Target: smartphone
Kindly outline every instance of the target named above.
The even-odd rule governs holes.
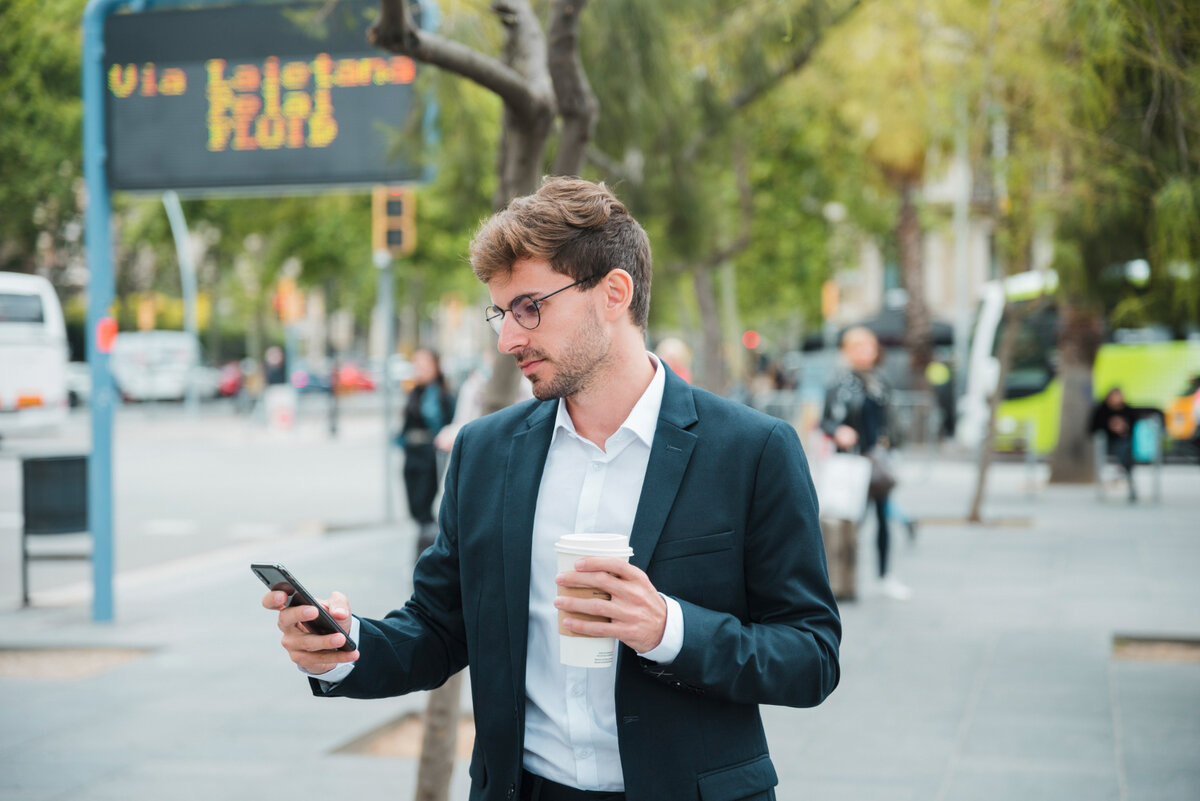
[[[318,618],[305,622],[305,626],[314,633],[325,635],[340,633],[346,636],[346,642],[337,650],[346,651],[356,650],[356,645],[346,632],[330,614],[281,564],[251,564],[251,569],[271,591],[282,591],[288,595],[287,606],[312,605],[318,610]]]

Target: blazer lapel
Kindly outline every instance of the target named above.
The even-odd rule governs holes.
[[[630,562],[643,570],[647,569],[662,530],[674,502],[698,437],[688,429],[698,421],[691,387],[667,368],[663,400],[630,539],[633,555]]]
[[[529,589],[533,524],[540,482],[547,455],[558,403],[541,403],[526,418],[526,425],[513,436],[508,454],[502,527],[503,547],[503,567],[505,582],[505,604],[507,612],[515,698],[524,699],[529,605]]]

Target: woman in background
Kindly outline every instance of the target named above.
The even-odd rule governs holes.
[[[414,352],[412,359],[415,385],[409,394],[403,412],[403,426],[399,440],[406,453],[403,474],[410,513],[419,526],[417,550],[419,555],[436,539],[437,527],[434,521],[433,503],[438,491],[440,473],[434,441],[436,434],[453,418],[455,402],[441,369],[438,354],[427,348],[420,348]]]
[[[881,352],[877,338],[869,329],[859,326],[845,330],[841,342],[841,350],[846,366],[836,374],[827,390],[821,429],[833,439],[837,451],[869,455],[876,448],[887,449],[890,389],[877,369]],[[871,493],[870,499],[876,510],[879,589],[885,595],[900,600],[911,598],[911,590],[889,573],[890,532],[887,512],[889,491]]]

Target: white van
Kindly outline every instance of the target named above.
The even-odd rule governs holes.
[[[182,400],[186,396],[190,381],[195,381],[200,357],[199,341],[196,336],[184,331],[153,330],[117,333],[110,358],[110,369],[117,388],[124,399],[133,401]]]
[[[0,272],[0,436],[18,433],[52,433],[67,420],[68,398],[66,375],[69,352],[62,308],[56,293],[50,282],[40,276],[10,272]]]

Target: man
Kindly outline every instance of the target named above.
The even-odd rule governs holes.
[[[262,604],[278,611],[284,646],[320,695],[376,698],[436,687],[461,668],[469,666],[477,737],[470,766],[471,799],[690,801],[774,798],[775,778],[758,710],[760,702],[805,707],[819,704],[837,685],[840,623],[828,584],[814,491],[797,436],[791,426],[687,385],[644,349],[652,261],[646,233],[604,185],[557,177],[485,222],[471,246],[472,265],[492,296],[486,316],[499,334],[498,350],[515,358],[537,397],[466,425],[456,439],[445,484],[438,539],[415,566],[413,597],[383,620],[351,619],[349,601],[337,592],[326,603],[359,645],[359,652],[336,652],[344,637],[308,634],[302,624],[316,616],[314,607],[284,608],[283,593],[267,593]],[[554,541],[570,532],[629,533],[632,560],[586,557],[556,578]],[[557,609],[571,633],[620,639],[617,663],[605,668],[570,668],[559,663]],[[608,592],[610,599],[556,598],[556,583]]]

